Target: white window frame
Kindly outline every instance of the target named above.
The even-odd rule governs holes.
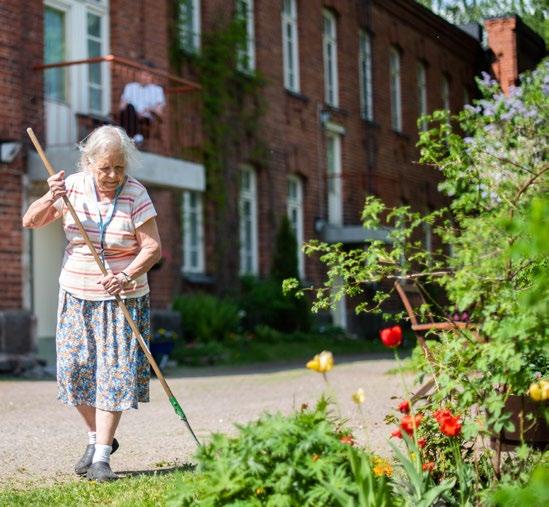
[[[65,80],[66,84],[64,101],[50,100],[44,95],[46,124],[46,146],[74,144],[77,140],[77,134],[76,113],[91,113],[107,116],[111,109],[111,71],[109,62],[100,62],[102,80],[101,84],[102,94],[102,111],[91,111],[88,87],[89,83],[89,64],[72,65],[64,68]],[[109,0],[43,0],[43,10],[47,7],[63,12],[65,19],[65,50],[64,61],[83,60],[89,57],[88,49],[87,14],[91,13],[101,18],[101,54],[106,55],[110,53],[110,35]]]
[[[249,166],[245,165],[241,167],[239,199],[239,227],[240,249],[240,274],[258,274],[259,270],[258,251],[258,236],[257,195],[257,179],[255,170]],[[250,212],[249,222],[250,232],[249,245],[246,245],[246,225],[244,211],[246,202],[248,203]],[[249,179],[249,188],[243,188],[242,184],[245,173]]]
[[[327,216],[328,223],[332,225],[343,225],[343,188],[342,184],[341,135],[332,131],[326,131],[326,150],[327,206],[328,211]],[[333,152],[333,165],[330,164],[330,150],[332,146]]]
[[[441,94],[443,109],[450,111],[450,81],[447,75],[443,73],[442,77],[441,88]]]
[[[295,175],[289,175],[288,178],[287,215],[294,229],[294,233],[296,237],[297,247],[298,270],[300,278],[304,278],[304,254],[301,248],[304,242],[304,229],[303,206],[303,184],[301,178]],[[295,193],[291,191],[292,185],[295,189]],[[296,219],[294,222],[294,215]]]
[[[418,118],[428,113],[427,98],[427,66],[423,61],[419,60],[417,63],[417,76],[418,109]],[[419,126],[421,131],[427,131],[427,121],[422,121]]]
[[[286,89],[298,93],[300,90],[299,51],[298,23],[297,16],[297,4],[296,0],[283,0],[281,17],[282,25],[283,68],[284,70],[284,85]]]
[[[323,9],[323,23],[322,27],[323,41],[324,86],[325,90],[325,103],[334,107],[339,107],[338,73],[337,26],[336,17],[330,10]]]
[[[369,121],[373,121],[374,117],[373,104],[373,90],[372,67],[372,38],[368,32],[361,30],[359,34],[359,80],[360,86],[361,114],[362,118]]]
[[[254,11],[254,0],[236,0],[236,13],[237,17],[240,16],[241,11],[245,11],[246,19],[245,18],[247,35],[244,49],[239,47],[237,57],[237,68],[242,72],[250,73],[254,72],[256,67],[255,50]]]
[[[183,191],[182,198],[182,232],[183,264],[182,268],[184,273],[204,273],[205,269],[204,227],[203,206],[202,193],[194,191]],[[193,220],[197,222],[195,224],[196,230],[196,241],[193,241],[191,230]],[[196,255],[196,263],[193,263],[192,256],[194,252]],[[193,208],[192,204],[192,196],[195,195],[195,204]]]
[[[185,2],[180,1],[179,14],[179,32],[180,36],[179,43],[182,50],[188,53],[199,53],[201,46],[201,0],[185,0]],[[185,23],[187,13],[185,13],[185,9],[191,9],[190,31],[189,28],[189,24]]]
[[[391,109],[391,125],[393,129],[398,132],[402,132],[402,108],[401,85],[401,65],[400,60],[401,58],[400,51],[394,46],[390,48],[389,56],[390,66],[390,87]]]

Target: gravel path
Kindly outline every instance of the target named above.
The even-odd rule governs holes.
[[[72,468],[87,443],[87,435],[76,411],[66,407],[56,400],[56,385],[54,380],[34,381],[0,380],[0,486],[25,486],[75,479]],[[287,413],[305,403],[314,404],[324,389],[322,375],[306,370],[302,365],[286,366],[265,365],[242,369],[199,368],[171,370],[167,375],[169,385],[183,407],[199,439],[207,439],[212,432],[232,432],[234,422],[245,422],[256,418],[265,411],[280,411]],[[175,415],[156,378],[151,384],[151,402],[123,415],[117,434],[121,447],[110,462],[116,472],[150,470],[191,462],[195,446],[183,423]],[[395,366],[395,362],[387,357],[370,357],[359,360],[339,361],[328,377],[338,397],[342,416],[348,418],[358,437],[364,435],[370,448],[385,455],[389,454],[387,439],[390,429],[382,422],[385,415],[395,403],[392,397],[403,396],[398,375],[388,375],[387,371]],[[359,428],[364,423],[349,396],[360,386],[367,392],[363,410],[367,432]]]

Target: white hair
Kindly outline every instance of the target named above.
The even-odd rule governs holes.
[[[87,170],[90,162],[94,160],[97,155],[113,149],[119,149],[123,154],[125,162],[125,168],[126,172],[139,166],[141,161],[140,153],[136,147],[134,141],[130,139],[124,129],[120,127],[108,125],[104,125],[95,129],[83,140],[78,145],[81,155],[79,165],[80,170]]]

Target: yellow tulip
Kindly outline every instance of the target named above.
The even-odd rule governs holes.
[[[306,364],[306,367],[320,373],[325,373],[330,371],[333,367],[334,361],[332,353],[328,351],[323,351],[319,354],[315,355],[315,357]]]
[[[529,388],[528,392],[531,399],[535,401],[541,401],[543,398],[542,388],[541,388],[540,384],[536,383],[532,383]]]
[[[542,400],[549,400],[549,381],[543,380],[540,382],[541,386],[542,396]]]
[[[360,388],[357,391],[352,394],[352,400],[358,405],[363,404],[365,399],[364,389]]]
[[[318,356],[315,356],[315,358],[307,362],[306,366],[307,368],[315,371],[319,371],[319,367]]]

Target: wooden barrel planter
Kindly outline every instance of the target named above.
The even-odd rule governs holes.
[[[548,401],[533,401],[529,396],[523,395],[510,395],[505,404],[505,411],[511,413],[511,421],[514,426],[514,431],[510,431],[502,430],[500,437],[502,445],[516,446],[521,444],[521,426],[523,429],[523,434],[524,442],[533,447],[542,450],[549,448],[549,428],[542,412],[543,408],[549,406]],[[531,420],[529,414],[533,416]]]

